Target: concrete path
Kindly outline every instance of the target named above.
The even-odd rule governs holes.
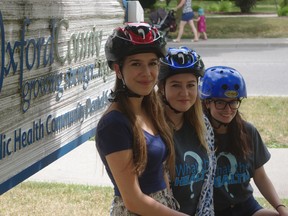
[[[93,185],[106,186],[113,186],[105,170],[101,160],[96,150],[95,141],[87,141],[78,147],[46,167],[26,180],[27,181],[55,182],[77,184]]]
[[[40,171],[25,181],[56,182],[78,184],[105,186],[112,186],[111,182],[106,174],[100,158],[98,157],[95,145],[93,141],[88,141]],[[288,198],[288,173],[287,169],[288,165],[288,148],[274,148],[269,150],[272,156],[269,162],[265,166],[266,171],[281,198]],[[262,197],[262,196],[255,186],[255,196]]]

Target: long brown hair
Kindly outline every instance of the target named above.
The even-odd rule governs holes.
[[[227,125],[227,132],[230,143],[228,146],[225,146],[225,151],[229,151],[230,152],[236,156],[242,158],[242,159],[246,159],[249,154],[252,150],[251,143],[251,138],[248,133],[245,126],[245,121],[242,117],[242,115],[238,110],[235,116],[231,122]],[[202,104],[204,113],[205,113],[210,121],[211,122],[212,121],[212,117],[209,110],[206,105],[206,101],[204,100]],[[221,144],[220,142],[219,144],[219,139],[217,138],[217,134],[218,133],[214,133],[215,137],[215,142],[216,152],[220,152],[223,151]],[[214,131],[215,132],[215,128]]]
[[[184,114],[184,120],[186,120],[194,127],[199,140],[201,145],[208,151],[208,145],[206,139],[206,135],[207,131],[204,120],[204,115],[203,113],[201,101],[199,95],[197,95],[196,100],[193,106],[190,107]],[[162,91],[165,87],[165,80],[161,80],[157,83],[159,88],[157,92],[159,97],[160,97],[162,102],[165,100],[165,95],[163,95]],[[175,128],[175,126],[168,116],[165,111],[165,115],[171,129]],[[162,103],[163,108],[165,105],[165,103]]]
[[[189,110],[184,113],[184,119],[188,120],[189,123],[194,127],[199,140],[202,146],[208,151],[208,145],[206,141],[206,137],[207,129],[204,122],[204,116],[202,108],[201,100],[200,99],[198,94],[196,100],[194,104]]]
[[[166,166],[165,168],[169,170],[171,176],[175,176],[175,156],[173,142],[172,132],[170,128],[165,120],[164,113],[160,100],[157,95],[154,89],[151,93],[143,98],[142,105],[147,113],[151,118],[153,124],[161,137],[164,141],[168,150],[168,156],[166,160]],[[119,94],[117,102],[119,110],[128,118],[131,124],[133,132],[133,161],[135,168],[134,172],[138,175],[141,175],[146,167],[147,161],[147,147],[146,142],[143,131],[139,124],[136,120],[136,117],[131,107],[132,107],[128,98],[125,94]],[[116,78],[115,90],[123,88],[122,79]]]

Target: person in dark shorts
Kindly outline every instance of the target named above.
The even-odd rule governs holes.
[[[194,24],[193,17],[194,19],[194,13],[191,6],[192,0],[181,0],[180,2],[174,10],[176,11],[181,8],[182,8],[182,14],[181,19],[179,25],[179,29],[177,38],[172,41],[175,42],[180,42],[181,38],[183,34],[185,25],[188,23],[191,28],[192,31],[194,36],[193,42],[197,42],[198,41],[197,30]]]

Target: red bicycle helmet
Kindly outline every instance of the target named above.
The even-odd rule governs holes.
[[[112,66],[113,62],[118,62],[122,60],[127,56],[142,53],[146,53],[151,52],[156,54],[159,58],[164,57],[166,52],[165,50],[166,42],[164,38],[163,38],[155,27],[153,27],[146,23],[127,23],[125,27],[119,27],[115,29],[112,34],[108,38],[105,45],[105,52],[106,58],[108,62],[109,67],[113,70]]]

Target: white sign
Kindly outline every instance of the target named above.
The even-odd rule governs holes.
[[[21,4],[7,0],[2,0],[0,10],[0,161],[0,195],[16,185],[94,136],[97,123],[108,103],[107,98],[114,83],[114,75],[110,70],[107,64],[104,53],[104,45],[108,36],[116,26],[122,25],[124,20],[124,10],[120,2],[116,0],[108,0],[104,1],[92,0],[80,1],[77,5],[70,2],[65,3],[61,2],[45,3],[40,0],[29,5],[28,1]]]

